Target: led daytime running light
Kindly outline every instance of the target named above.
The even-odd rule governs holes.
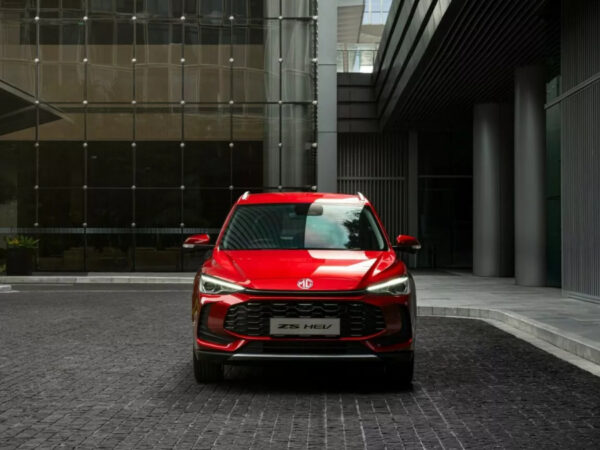
[[[228,290],[233,291],[239,291],[244,290],[244,287],[234,283],[218,278],[202,274],[201,277],[201,283],[205,282],[218,285]]]
[[[384,290],[387,288],[395,286],[402,284],[408,284],[409,280],[408,276],[402,276],[402,277],[390,279],[390,280],[372,285],[367,287],[366,290],[370,292],[374,292]]]

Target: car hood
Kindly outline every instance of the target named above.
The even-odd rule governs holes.
[[[297,250],[239,250],[231,251],[215,249],[212,257],[203,268],[205,273],[233,281],[251,289],[295,291],[331,291],[363,289],[371,283],[395,274],[404,273],[406,269],[392,251]],[[304,284],[298,282],[308,277],[312,281]]]

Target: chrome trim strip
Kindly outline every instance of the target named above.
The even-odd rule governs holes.
[[[292,360],[301,359],[373,359],[378,360],[379,358],[374,354],[293,354],[287,353],[281,354],[257,353],[235,353],[228,359],[233,360],[249,360],[272,359],[288,359]]]
[[[368,292],[364,290],[329,291],[295,290],[292,291],[288,290],[272,290],[250,289],[245,289],[243,293],[256,296],[266,296],[264,297],[273,296],[306,297],[315,297],[316,299],[320,299],[330,297],[353,297],[364,296]]]

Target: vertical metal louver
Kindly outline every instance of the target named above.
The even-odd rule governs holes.
[[[342,193],[354,194],[361,191],[372,203],[377,210],[383,222],[387,232],[392,235],[407,231],[407,205],[406,180],[408,140],[405,134],[362,134],[339,134],[338,139],[338,191]]]
[[[600,299],[600,181],[600,51],[600,1],[569,1],[563,0],[562,5],[561,54],[562,92],[568,94],[560,102],[561,113],[562,207],[562,281],[564,290],[574,295]]]

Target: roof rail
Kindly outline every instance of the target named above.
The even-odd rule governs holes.
[[[246,191],[241,197],[242,200],[246,200],[249,196],[250,195],[250,191]]]
[[[357,195],[361,201],[365,201],[367,200],[365,196],[360,192],[357,192]]]

